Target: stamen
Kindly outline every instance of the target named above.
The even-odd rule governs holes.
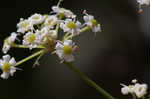
[[[64,0],[59,0],[59,3],[58,1],[57,7],[59,7],[60,3]]]
[[[87,10],[83,10],[83,12],[82,13],[86,15],[88,15]]]

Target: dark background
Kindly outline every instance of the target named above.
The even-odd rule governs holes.
[[[102,27],[102,32],[94,36],[94,33],[88,32],[75,39],[80,48],[76,55],[76,60],[73,64],[85,74],[99,85],[118,99],[130,99],[131,97],[121,95],[120,89],[121,89],[120,83],[128,84],[132,79],[137,78],[140,82],[144,82],[150,85],[150,57],[150,27],[149,29],[150,23],[150,7],[144,7],[144,11],[141,15],[136,12],[138,11],[137,4],[135,0],[64,0],[61,6],[70,9],[79,16],[80,21],[82,17],[81,12],[85,9],[91,14],[95,16],[97,20],[101,23]],[[59,63],[59,61],[56,57],[49,55],[45,55],[41,60],[41,65],[33,70],[32,66],[34,59],[25,63],[19,66],[24,70],[16,72],[14,77],[9,78],[8,80],[4,80],[0,79],[0,99],[66,99],[105,99],[96,90],[90,87],[86,84],[77,76],[64,65]],[[26,18],[35,13],[39,13],[43,14],[51,12],[51,6],[56,5],[58,1],[56,0],[4,0],[0,2],[0,47],[1,49],[4,38],[8,36],[11,32],[16,31],[16,25],[20,17]],[[9,53],[11,56],[15,56],[16,60],[20,60],[26,57],[32,53],[31,51],[24,49],[11,49]],[[4,54],[0,53],[1,57]]]

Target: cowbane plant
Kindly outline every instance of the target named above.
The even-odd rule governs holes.
[[[90,86],[94,88],[108,99],[116,99],[108,93],[94,82],[87,77],[74,66],[73,66],[72,62],[76,60],[74,56],[76,52],[78,49],[78,47],[73,39],[77,36],[82,35],[84,32],[89,31],[96,33],[97,32],[101,32],[101,28],[100,25],[96,19],[92,15],[88,15],[85,11],[82,14],[83,19],[83,23],[80,22],[75,14],[70,10],[60,7],[60,4],[62,0],[60,0],[57,5],[52,6],[52,11],[48,14],[42,14],[36,13],[27,18],[20,18],[20,22],[16,25],[17,29],[16,32],[14,32],[4,40],[4,44],[2,50],[3,53],[5,54],[0,61],[0,68],[2,72],[0,77],[4,79],[8,79],[11,75],[12,77],[16,71],[17,70],[22,70],[16,67],[20,65],[27,61],[32,59],[36,57],[37,58],[33,64],[33,67],[40,65],[39,62],[43,55],[48,54],[55,55],[60,61],[60,63],[63,63],[74,72],[83,80]],[[7,54],[8,52],[11,48],[25,48],[30,50],[34,50],[33,54],[21,60],[16,62],[14,57],[11,58],[10,55]]]
[[[132,84],[127,86],[128,85],[121,84],[122,88],[121,87],[121,92],[124,96],[125,95],[131,94],[133,97],[133,99],[142,98],[142,99],[146,99],[145,96],[147,94],[147,90],[148,88],[147,84],[143,83],[142,84],[138,83],[136,79],[134,79],[133,81],[132,79]]]
[[[107,99],[116,99],[93,81],[91,80],[87,77],[81,72],[72,64],[76,59],[74,56],[78,50],[78,46],[74,40],[74,38],[83,34],[84,36],[84,32],[89,31],[93,32],[93,34],[95,34],[102,31],[101,29],[101,25],[100,24],[93,15],[90,14],[89,15],[85,9],[81,15],[82,15],[82,20],[84,21],[79,21],[77,15],[76,15],[70,10],[60,7],[60,2],[61,4],[62,0],[60,0],[57,5],[52,6],[52,10],[51,10],[50,14],[42,14],[36,13],[27,18],[20,18],[20,20],[16,26],[17,28],[16,32],[12,32],[4,41],[2,51],[4,54],[0,60],[0,68],[2,72],[0,76],[3,79],[7,79],[11,76],[13,76],[17,69],[18,70],[22,70],[16,67],[34,58],[36,58],[35,62],[33,63],[33,67],[40,65],[39,62],[43,55],[48,54],[58,57],[61,63],[65,64],[71,70],[75,73],[84,81],[90,86],[94,88]],[[137,83],[137,80],[133,80],[131,85],[127,86],[128,85],[120,84],[123,86],[121,90],[122,94],[125,95],[132,94],[133,98],[133,99],[140,98],[146,99],[145,98],[145,96],[147,92],[147,88],[148,88],[147,84],[143,84]],[[34,50],[32,55],[29,56],[19,61],[15,61],[15,58],[10,56],[7,52],[12,48],[29,49],[29,51]],[[138,0],[138,2],[140,6],[144,4],[149,5],[150,0]]]

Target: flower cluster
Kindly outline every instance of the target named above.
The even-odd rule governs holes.
[[[36,13],[27,18],[20,18],[20,20],[18,24],[17,25],[17,31],[12,33],[11,34],[11,35],[4,40],[4,44],[2,50],[3,54],[7,54],[10,48],[14,47],[21,48],[27,48],[31,50],[35,49],[39,50],[32,55],[16,63],[14,58],[10,59],[10,55],[4,55],[2,60],[0,62],[1,69],[4,73],[0,76],[5,79],[6,79],[16,71],[16,67],[24,62],[37,56],[39,56],[36,61],[35,66],[37,64],[41,56],[46,53],[52,53],[57,55],[61,61],[62,62],[66,61],[67,62],[71,62],[75,60],[73,55],[77,50],[77,45],[73,42],[73,38],[90,29],[94,32],[101,32],[101,28],[99,23],[97,21],[93,16],[86,13],[83,13],[83,17],[84,23],[82,23],[78,20],[76,15],[71,11],[67,9],[59,7],[61,1],[62,0],[60,0],[58,4],[54,6],[52,6],[52,10],[50,14],[46,14],[42,15],[43,14]],[[60,34],[64,36],[58,38],[58,34],[59,36]],[[60,29],[61,29],[63,33],[61,33]]]
[[[137,0],[137,1],[139,5],[139,13],[141,13],[143,11],[141,7],[142,5],[146,5],[150,6],[150,0]]]
[[[123,84],[120,84],[124,87],[121,88],[121,93],[124,95],[128,95],[129,93],[133,95],[136,95],[136,97],[140,98],[144,97],[147,93],[148,86],[146,86],[148,85],[144,83],[142,84],[138,83],[136,79],[135,79],[131,81],[133,82],[131,83],[134,83],[128,86]]]

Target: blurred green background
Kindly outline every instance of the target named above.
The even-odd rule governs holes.
[[[135,78],[139,79],[140,82],[144,82],[150,85],[150,51],[150,12],[150,7],[144,7],[144,11],[141,15],[137,13],[138,10],[136,0],[65,0],[61,5],[62,7],[70,9],[79,16],[79,20],[82,21],[82,12],[85,8],[88,12],[88,13],[94,15],[99,22],[101,23],[102,27],[102,33],[97,33],[96,37],[91,31],[83,34],[75,39],[79,47],[77,54],[75,55],[76,61],[72,63],[76,66],[76,67],[99,85],[118,99],[130,99],[130,96],[125,96],[121,95],[120,89],[121,89],[120,83],[129,84],[130,81]],[[101,95],[94,89],[90,87],[86,84],[77,76],[64,65],[59,63],[59,60],[55,57],[50,55],[46,55],[40,61],[41,65],[33,70],[32,66],[34,59],[25,63],[19,66],[24,70],[20,71],[17,71],[14,77],[9,78],[8,80],[4,80],[0,79],[0,99],[106,99]],[[16,25],[20,17],[26,18],[35,13],[39,13],[43,14],[51,12],[51,6],[57,4],[58,0],[4,0],[0,4],[0,17],[1,21],[0,40],[0,47],[1,49],[4,38],[8,36],[11,32],[16,31]],[[15,57],[18,61],[26,57],[33,52],[26,49],[11,49],[9,53],[10,55]],[[1,57],[4,54],[0,53]]]

